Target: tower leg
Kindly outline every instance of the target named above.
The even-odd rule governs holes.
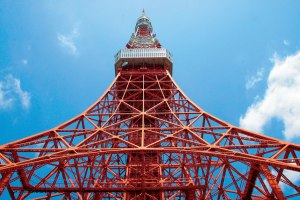
[[[185,191],[186,200],[195,200],[196,199],[195,190],[196,189],[189,189]]]
[[[257,164],[252,164],[250,169],[247,183],[244,190],[243,197],[242,199],[245,200],[250,200],[251,198],[251,197],[254,187],[256,180],[259,174],[259,165]]]
[[[269,184],[272,189],[272,195],[271,193],[272,197],[271,198],[281,199],[285,199],[284,195],[280,187],[279,188],[279,184],[276,179],[267,166],[261,165],[261,168],[262,172],[265,176]]]
[[[0,196],[1,196],[4,190],[8,184],[9,181],[12,174],[11,172],[9,173],[4,173],[3,172],[2,177],[0,181]]]

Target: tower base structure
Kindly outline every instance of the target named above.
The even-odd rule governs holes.
[[[218,119],[204,111],[187,98],[173,80],[169,73],[163,70],[155,72],[122,72],[117,75],[113,83],[100,99],[83,113],[67,122],[53,129],[0,147],[1,164],[0,168],[1,178],[0,191],[6,190],[12,199],[81,199],[264,199],[283,199],[300,195],[299,186],[295,185],[287,175],[292,172],[298,176],[300,169],[298,156],[300,150],[299,146],[238,128]]]

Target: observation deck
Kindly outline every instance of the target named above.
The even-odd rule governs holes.
[[[165,48],[136,48],[132,49],[124,48],[126,49],[121,49],[115,56],[115,70],[116,74],[120,71],[124,69],[128,69],[130,65],[130,67],[142,69],[146,69],[148,68],[150,63],[160,67],[166,69],[172,74],[172,64],[173,66],[172,56],[170,52]]]

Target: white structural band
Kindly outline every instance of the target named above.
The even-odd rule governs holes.
[[[172,56],[170,52],[167,49],[163,48],[140,48],[130,49],[126,48],[121,50],[115,55],[115,62],[117,63],[120,59],[125,58],[167,58],[171,63],[172,61]]]

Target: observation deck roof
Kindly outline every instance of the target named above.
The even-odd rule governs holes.
[[[168,70],[172,75],[172,65],[173,65],[171,53],[165,48],[162,48],[161,45],[153,32],[153,28],[150,20],[145,14],[144,9],[141,16],[138,19],[136,23],[135,30],[125,48],[120,50],[115,56],[115,70],[116,74],[124,68],[126,67],[126,70],[133,68],[136,70],[143,68],[144,71],[148,67],[149,71],[152,68],[159,68]]]

